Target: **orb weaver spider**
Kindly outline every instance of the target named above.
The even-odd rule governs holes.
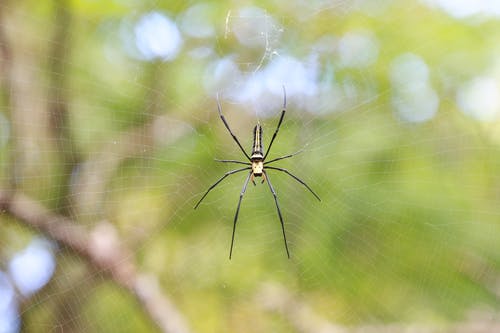
[[[278,123],[277,127],[271,139],[266,153],[264,154],[262,142],[262,127],[259,123],[255,126],[253,131],[254,137],[253,141],[252,152],[250,156],[246,152],[235,135],[230,128],[222,112],[218,96],[217,97],[217,105],[220,118],[229,132],[233,139],[247,158],[248,162],[233,160],[220,160],[216,159],[217,162],[240,164],[247,165],[244,167],[226,172],[221,178],[211,185],[194,207],[195,210],[207,195],[214,188],[228,176],[246,170],[250,170],[241,190],[234,218],[229,258],[231,260],[235,235],[235,229],[242,200],[250,180],[255,185],[255,177],[262,177],[261,183],[267,182],[274,199],[279,219],[281,224],[283,237],[286,251],[288,257],[290,260],[290,255],[287,243],[283,218],[278,202],[276,192],[266,171],[267,169],[279,171],[285,173],[307,188],[320,202],[321,200],[317,194],[302,180],[285,169],[268,165],[277,161],[289,158],[297,155],[300,151],[266,161],[268,155],[282,123],[286,110],[286,92],[283,86],[284,101],[283,108]]]

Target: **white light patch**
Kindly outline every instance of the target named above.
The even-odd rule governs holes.
[[[403,54],[392,61],[390,72],[390,76],[392,87],[392,104],[400,118],[405,121],[412,122],[423,122],[432,119],[435,115],[439,106],[439,97],[430,84],[428,66],[419,56],[412,54]]]
[[[235,35],[239,42],[244,45],[250,47],[265,47],[267,48],[281,35],[282,29],[268,13],[262,9],[257,7],[244,7],[234,17],[230,12],[227,18],[229,24],[226,27],[226,35],[231,32]]]
[[[207,58],[215,54],[214,49],[211,47],[206,46],[202,46],[200,47],[194,48],[189,51],[188,52],[189,56],[195,59],[202,59]]]
[[[264,70],[266,87],[276,93],[282,94],[282,85],[285,84],[287,92],[294,94],[298,93],[308,95],[314,94],[317,89],[316,83],[317,75],[315,65],[302,62],[295,58],[290,56],[276,57]]]
[[[214,11],[214,6],[210,4],[206,3],[197,4],[188,8],[182,15],[180,21],[180,27],[183,32],[187,35],[196,38],[209,38],[215,36],[215,29],[213,25],[210,20],[210,13]]]
[[[0,314],[6,312],[7,310],[12,304],[15,300],[15,295],[14,290],[6,275],[1,270],[0,272]],[[2,332],[1,329],[0,332]]]
[[[457,102],[461,110],[466,114],[471,116],[476,119],[483,121],[489,121],[497,119],[500,113],[500,86],[498,80],[493,77],[484,76],[476,78],[459,88],[457,94]]]
[[[349,32],[340,38],[338,43],[338,47],[340,66],[345,67],[366,67],[375,63],[378,57],[379,51],[379,47],[378,42],[371,32],[367,31],[359,31],[357,32]]]
[[[183,42],[181,35],[175,23],[163,14],[156,12],[152,12],[142,17],[135,27],[136,46],[145,60],[151,60],[158,59],[167,60],[171,60],[175,58],[180,50]]]
[[[20,323],[14,289],[5,273],[0,270],[0,333],[9,333],[18,332],[20,327]]]
[[[452,16],[459,19],[477,15],[500,17],[500,1],[494,0],[422,0],[427,4],[432,7],[437,7],[443,10]]]
[[[8,278],[1,270],[0,272],[0,333],[11,333],[19,331],[20,324],[19,317],[15,295],[15,291]]]
[[[233,59],[229,57],[216,61],[207,68],[204,77],[204,86],[211,94],[220,93],[224,99],[230,99],[236,102],[249,105],[261,116],[274,116],[277,110],[283,106],[283,85],[286,90],[288,105],[296,105],[302,108],[308,105],[308,98],[316,97],[319,91],[318,82],[318,64],[317,57],[311,57],[305,62],[291,56],[283,55],[274,58],[259,70],[255,72],[243,73]]]
[[[241,80],[242,73],[235,62],[231,57],[226,57],[213,62],[209,65],[205,71],[203,81],[205,88],[209,93],[214,95],[221,92],[224,87],[232,87],[237,86],[237,82]],[[229,96],[225,93],[225,97]]]
[[[401,91],[392,98],[392,103],[398,112],[399,116],[404,120],[410,122],[423,122],[429,120],[435,116],[439,103],[439,98],[433,89],[427,85],[423,85],[421,86],[413,86],[411,90]]]
[[[418,56],[414,54],[410,53],[406,53],[397,57],[392,61],[390,75],[391,82],[395,85],[405,85],[405,86],[414,84],[418,85],[427,83],[429,79],[429,69],[426,63]]]
[[[317,75],[317,67],[315,61],[307,62],[302,62],[291,56],[281,56],[273,59],[270,63],[255,74],[248,75],[242,87],[235,87],[234,95],[239,102],[250,104],[259,115],[264,116],[274,116],[283,103],[283,86],[285,86],[288,104],[295,104],[302,108],[306,102],[305,97],[318,94]]]
[[[49,281],[53,274],[55,269],[55,259],[51,250],[51,246],[48,242],[40,240],[34,240],[28,247],[14,256],[9,263],[9,272],[13,280],[17,287],[23,295],[27,296],[35,292],[44,286]]]

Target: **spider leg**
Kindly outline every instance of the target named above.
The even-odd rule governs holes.
[[[301,150],[298,151],[294,153],[280,157],[273,159],[267,162],[264,163],[266,164],[272,163],[283,159],[284,159],[292,157],[298,154],[303,152],[302,148]]]
[[[217,93],[217,103],[219,115],[225,126],[233,138],[234,140],[240,148],[241,150],[249,161],[251,160],[250,156],[245,151],[237,138],[230,128],[225,118],[222,113],[218,95]]]
[[[218,180],[212,185],[211,185],[202,197],[197,203],[194,208],[195,209],[197,208],[202,201],[213,188],[214,188],[223,180],[228,176],[244,170],[248,170],[252,168],[250,167],[244,167],[246,168],[242,168],[234,170],[227,172]]]
[[[286,112],[286,93],[285,88],[283,85],[283,89],[284,99],[283,108],[281,114],[277,127],[272,137],[267,150],[266,154],[265,154],[263,159],[265,160],[271,149],[271,147],[276,137],[282,123],[284,116]]]
[[[307,188],[320,202],[321,200],[317,194],[303,181],[299,178],[291,173],[287,170],[282,168],[274,167],[267,167],[267,169],[269,169],[281,171],[287,174],[296,180]]]
[[[250,163],[249,162],[245,162],[236,160],[224,160],[216,159],[214,160],[218,162],[229,163],[234,163],[246,165],[250,165]]]
[[[286,252],[289,259],[290,259],[290,255],[287,243],[284,225],[283,218],[279,206],[276,193],[272,185],[269,177],[263,169],[263,175],[265,175],[268,184],[271,191],[273,195],[277,210],[281,225],[282,229],[283,237],[285,245]]]
[[[252,185],[256,186],[255,177],[253,173],[253,171],[250,177],[250,181],[254,184]]]
[[[236,211],[234,218],[232,236],[231,240],[231,244],[229,257],[230,261],[232,257],[233,244],[234,246],[235,229],[239,212],[242,199],[244,195],[249,181],[251,176],[253,175],[252,171],[250,171],[245,181],[241,191]]]

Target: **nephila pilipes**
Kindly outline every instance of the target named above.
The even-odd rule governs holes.
[[[262,126],[258,123],[254,128],[254,138],[251,156],[249,156],[242,146],[237,138],[230,128],[222,112],[218,96],[217,101],[218,111],[220,118],[229,132],[233,139],[247,158],[248,162],[233,160],[220,160],[216,159],[217,162],[242,164],[247,166],[226,172],[223,176],[212,185],[208,189],[194,207],[195,210],[210,191],[214,188],[228,176],[242,171],[249,170],[248,175],[243,185],[240,195],[234,218],[229,259],[231,259],[234,242],[235,230],[241,203],[249,181],[256,185],[255,180],[256,177],[262,177],[261,183],[267,182],[274,199],[282,229],[283,236],[286,252],[289,259],[290,255],[287,243],[284,225],[282,214],[278,203],[277,196],[266,170],[274,170],[283,172],[290,176],[304,186],[320,201],[319,197],[306,183],[285,169],[268,165],[277,161],[292,157],[301,152],[301,151],[266,161],[268,155],[282,123],[286,110],[286,92],[283,86],[284,99],[282,112],[276,129],[271,139],[266,153],[264,154],[262,142]]]

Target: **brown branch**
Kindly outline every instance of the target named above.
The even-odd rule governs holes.
[[[10,96],[12,84],[12,76],[11,69],[12,65],[11,63],[12,53],[9,42],[6,35],[5,28],[6,23],[4,18],[5,14],[4,12],[6,8],[0,7],[0,75],[0,81],[4,89],[5,97],[7,106],[10,106]]]
[[[8,186],[12,189],[23,188],[24,183],[33,173],[38,172],[46,166],[40,164],[40,153],[32,148],[41,146],[47,142],[45,112],[40,106],[40,100],[44,99],[39,85],[40,77],[33,68],[36,68],[41,57],[26,49],[30,47],[23,35],[24,30],[17,27],[17,16],[14,2],[2,2],[0,6],[0,82],[6,98],[3,102],[9,121],[10,131],[8,151],[9,160],[5,168],[8,175],[9,184],[1,184],[2,187]]]
[[[267,311],[276,312],[283,316],[287,320],[289,321],[296,331],[304,333],[322,332],[335,333],[342,333],[349,332],[345,327],[331,323],[314,312],[306,303],[299,300],[297,296],[293,294],[283,286],[273,283],[265,283],[256,295],[256,301],[261,307]]]
[[[134,255],[121,244],[113,226],[105,221],[100,223],[90,232],[70,219],[66,217],[51,212],[36,201],[20,193],[15,193],[0,190],[0,212],[8,214],[59,243],[83,258],[96,270],[107,274],[113,281],[133,294],[149,316],[163,332],[176,333],[182,333],[189,332],[188,327],[180,313],[167,296],[163,295],[155,277],[138,272],[132,259]]]
[[[69,43],[71,30],[72,16],[69,6],[69,0],[54,0],[54,15],[55,19],[48,65],[48,75],[50,82],[47,94],[48,106],[47,104],[48,124],[49,134],[55,143],[58,155],[62,167],[61,178],[57,181],[61,184],[59,187],[56,206],[63,215],[71,216],[71,211],[70,180],[72,174],[80,159],[70,128],[69,117],[67,78],[67,66],[69,55],[71,49]]]
[[[262,285],[256,296],[256,303],[266,311],[278,313],[282,316],[294,327],[296,331],[306,333],[313,332],[336,333],[386,333],[409,332],[434,333],[439,331],[445,333],[464,333],[468,332],[483,333],[487,333],[500,332],[500,318],[497,314],[479,313],[473,313],[467,321],[455,323],[450,323],[449,327],[434,327],[430,325],[415,323],[376,324],[355,326],[344,326],[332,323],[318,314],[303,300],[297,295],[291,292],[281,285],[276,283],[267,283]]]
[[[77,216],[84,212],[95,212],[99,213],[102,209],[100,205],[103,201],[109,181],[119,167],[125,160],[151,154],[154,148],[168,146],[173,144],[185,135],[192,132],[192,126],[182,121],[166,115],[156,116],[146,123],[119,134],[120,135],[109,141],[101,147],[100,151],[94,154],[82,164],[74,180],[72,197],[74,198],[74,212]]]
[[[12,59],[12,50],[6,31],[5,12],[7,8],[7,3],[0,7],[0,83],[3,89],[4,103],[5,110],[9,113],[13,113],[13,92],[14,80],[12,66],[13,68]],[[16,184],[15,180],[16,178],[16,164],[15,151],[13,148],[10,153],[8,166],[9,184],[10,187],[14,188]],[[11,133],[11,138],[15,134]]]

